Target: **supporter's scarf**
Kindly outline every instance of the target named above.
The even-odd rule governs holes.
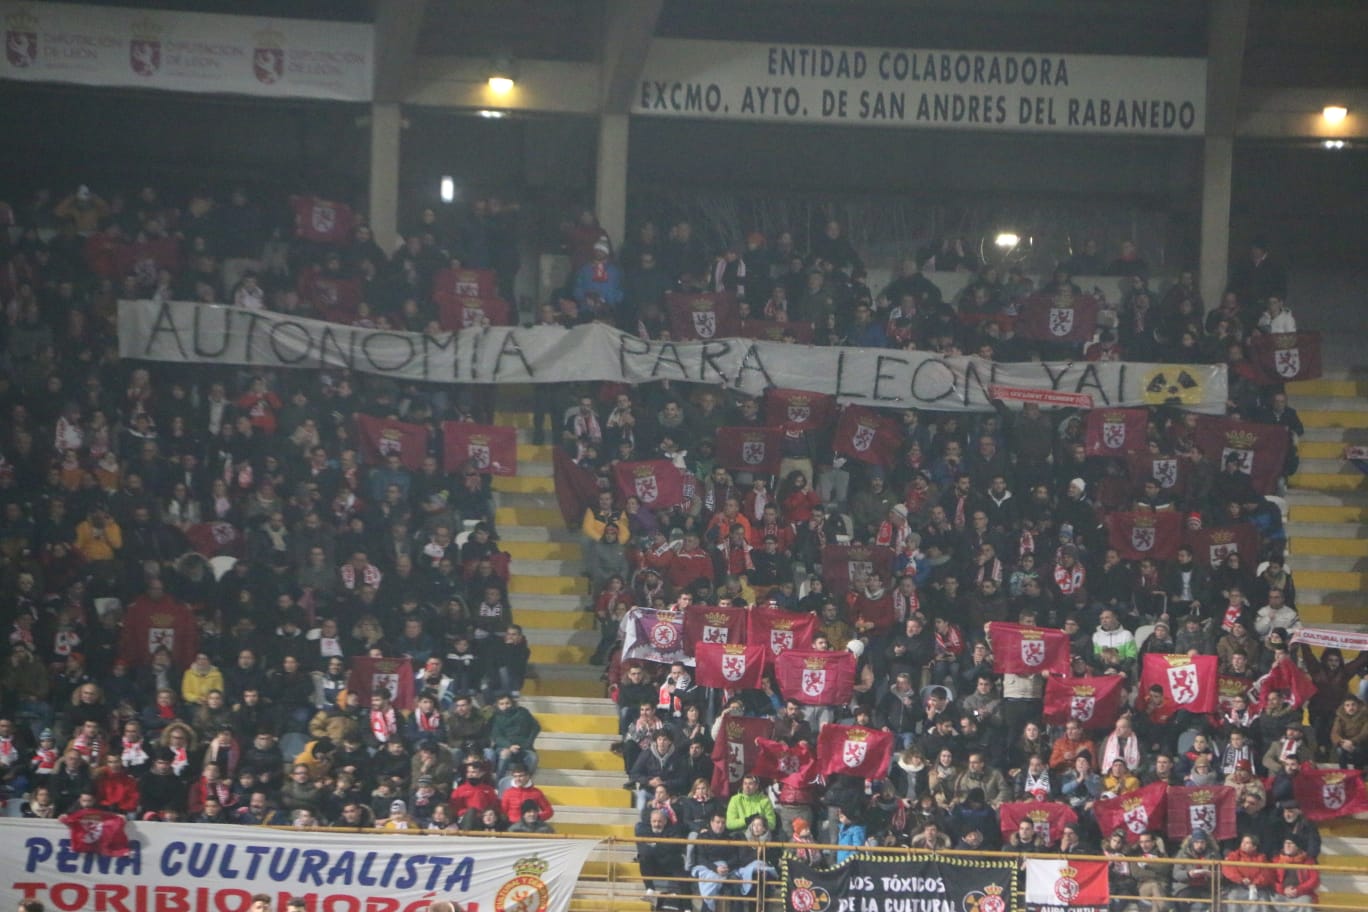
[[[414,717],[420,731],[428,732],[437,730],[441,720],[440,713],[435,712],[429,713],[424,713],[420,711],[415,713]]]
[[[132,740],[125,738],[122,742],[121,757],[126,768],[132,768],[146,763],[148,758],[145,748],[142,739]]]
[[[189,763],[188,750],[183,747],[174,749],[174,757],[172,761],[171,767],[174,774],[179,775],[185,770]]]
[[[372,732],[378,742],[383,743],[387,742],[396,733],[396,722],[393,708],[382,711],[370,711],[370,723]]]
[[[18,752],[14,744],[12,737],[4,737],[0,739],[0,764],[7,766],[11,766],[18,760]]]

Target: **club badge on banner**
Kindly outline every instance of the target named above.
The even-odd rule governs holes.
[[[982,860],[924,854],[889,856],[855,854],[840,865],[820,868],[786,857],[781,863],[785,912],[863,912],[867,910],[907,912],[1008,912],[1012,905],[1012,890],[1017,868],[1015,859]]]
[[[678,340],[709,340],[737,336],[740,328],[739,310],[733,296],[729,293],[687,294],[667,291],[665,298],[667,314],[670,321],[671,337]]]
[[[743,607],[725,607],[691,604],[685,608],[684,632],[686,653],[694,652],[700,644],[723,644],[738,645],[746,642],[748,609]]]
[[[1122,457],[1146,450],[1146,434],[1149,412],[1144,409],[1094,409],[1088,413],[1085,423],[1085,444],[1087,456]]]
[[[848,651],[818,651],[795,649],[782,652],[774,661],[776,677],[782,697],[807,705],[830,706],[847,704],[852,697],[857,662],[854,655]]]
[[[1164,696],[1163,711],[1167,719],[1180,710],[1200,714],[1214,712],[1218,706],[1218,659],[1214,656],[1196,656],[1150,653],[1142,657],[1141,695],[1147,694],[1152,686],[1160,686]]]
[[[1128,457],[1128,474],[1134,493],[1138,495],[1143,492],[1145,482],[1152,479],[1158,483],[1161,492],[1173,497],[1180,497],[1185,494],[1189,470],[1189,462],[1175,455],[1152,455],[1148,453],[1137,453]]]
[[[409,657],[387,658],[358,655],[350,660],[351,669],[347,681],[347,690],[359,697],[363,707],[368,705],[371,696],[378,693],[383,694],[389,698],[395,709],[407,711],[413,708],[414,700],[415,674]]]
[[[716,456],[718,464],[735,471],[754,472],[769,475],[778,474],[782,460],[782,431],[777,428],[721,427],[716,432]]]
[[[866,779],[880,779],[887,770],[891,759],[893,740],[892,732],[867,728],[862,726],[849,726],[830,723],[822,727],[818,735],[817,750],[820,772],[824,775],[840,774]]]
[[[766,666],[766,653],[763,646],[748,646],[740,644],[698,643],[695,647],[695,676],[700,686],[733,691],[737,690],[759,688],[762,684],[764,670]]]
[[[482,425],[468,422],[447,421],[442,423],[443,441],[444,471],[456,472],[469,463],[479,472],[502,476],[512,476],[517,474],[517,431],[512,427]]]
[[[725,798],[739,790],[741,781],[747,772],[753,769],[759,754],[758,741],[773,737],[773,720],[767,717],[727,716],[720,727],[718,736],[711,755],[714,765],[711,785],[715,794]]]
[[[1110,833],[1118,829],[1123,831],[1128,842],[1135,843],[1141,834],[1147,832],[1162,832],[1165,824],[1167,784],[1156,782],[1134,791],[1111,798],[1095,801],[1092,812],[1102,833]]]
[[[1120,675],[1079,677],[1052,676],[1047,679],[1044,696],[1044,720],[1053,725],[1063,725],[1075,719],[1087,730],[1110,730],[1118,717],[1123,699],[1125,677]]]
[[[1207,415],[1198,418],[1195,440],[1218,471],[1223,471],[1228,459],[1237,461],[1239,471],[1249,476],[1255,491],[1265,495],[1274,493],[1277,479],[1281,475],[1290,443],[1290,432],[1286,427]]]
[[[821,550],[821,575],[828,592],[845,592],[856,580],[874,576],[888,582],[892,574],[893,552],[890,548],[858,544],[828,544]]]
[[[1264,383],[1270,384],[1319,378],[1322,373],[1321,348],[1321,335],[1318,331],[1280,334],[1255,333],[1250,340],[1250,358],[1258,369]]]
[[[1000,830],[1003,841],[1007,842],[1023,820],[1029,821],[1038,837],[1051,846],[1058,842],[1066,825],[1078,823],[1077,813],[1068,805],[1058,801],[1030,800],[1017,802],[1005,802],[999,807]]]
[[[1107,862],[1054,857],[1048,858],[1027,858],[1024,862],[1025,885],[1024,896],[1027,912],[1062,912],[1067,909],[1077,912],[1108,912],[1110,905],[1109,875]]]
[[[1098,317],[1098,301],[1090,296],[1054,295],[1039,293],[1029,298],[1023,305],[1015,323],[1016,332],[1021,337],[1038,341],[1068,343],[1082,343],[1091,340],[1096,330]]]
[[[994,672],[1022,675],[1051,673],[1067,675],[1070,665],[1070,649],[1068,637],[1062,630],[1026,626],[1003,622],[992,622],[988,634],[994,661]]]
[[[1180,787],[1170,786],[1167,791],[1166,799],[1167,837],[1176,841],[1184,838],[1196,829],[1203,829],[1218,841],[1236,837],[1236,791],[1234,787],[1222,786]]]
[[[497,275],[491,270],[480,269],[452,268],[448,267],[438,271],[434,274],[432,282],[434,301],[438,301],[438,297],[491,299],[498,296]]]
[[[816,776],[817,759],[807,741],[801,741],[793,745],[760,737],[757,741],[758,754],[752,770],[757,776],[785,783],[791,787],[798,788],[811,784]]]
[[[12,896],[28,896],[52,908],[94,909],[102,903],[124,912],[162,912],[166,910],[246,909],[255,893],[266,893],[280,909],[291,896],[302,897],[309,908],[342,912],[423,908],[439,898],[469,909],[567,911],[583,864],[599,844],[594,840],[487,839],[445,836],[349,834],[169,823],[128,823],[130,854],[117,858],[75,855],[69,848],[69,829],[57,821],[0,819],[0,836],[12,850],[0,854],[0,883]]]
[[[770,663],[784,651],[794,649],[809,649],[817,629],[817,617],[811,614],[799,614],[776,608],[759,606],[749,610],[749,622],[746,641],[749,645],[765,647]]]
[[[1238,554],[1246,568],[1257,566],[1259,535],[1257,529],[1252,523],[1245,522],[1223,527],[1206,527],[1194,530],[1185,530],[1184,541],[1193,551],[1194,557],[1199,563],[1205,560],[1212,569],[1217,569],[1233,554]]]
[[[614,476],[622,497],[637,497],[643,506],[658,510],[676,506],[684,500],[684,473],[669,460],[660,459],[643,461],[619,462],[614,466]]]
[[[1368,812],[1368,798],[1360,770],[1314,769],[1304,764],[1301,772],[1293,780],[1293,793],[1307,818],[1316,822]]]
[[[683,614],[679,612],[638,607],[634,607],[624,615],[620,628],[623,633],[622,657],[624,661],[649,661],[668,665],[674,662],[681,662],[691,666],[695,664],[694,657],[686,655],[683,646]]]
[[[1110,546],[1118,551],[1120,557],[1125,560],[1142,560],[1146,558],[1161,561],[1174,559],[1183,540],[1183,516],[1174,510],[1160,512],[1152,511],[1118,512],[1109,513],[1105,518]]]
[[[348,205],[312,196],[291,196],[290,201],[293,211],[296,237],[317,243],[342,245],[351,243],[356,222],[354,211]]]
[[[772,426],[781,426],[808,430],[825,427],[835,412],[835,396],[802,390],[771,387],[764,392],[765,415],[767,423]]]
[[[384,419],[358,413],[355,417],[359,447],[363,460],[369,464],[383,464],[389,456],[397,456],[403,466],[411,471],[418,470],[427,454],[428,432],[425,426],[403,422],[393,419]]]
[[[897,424],[893,418],[867,407],[851,405],[844,408],[837,423],[832,446],[835,453],[865,464],[889,469],[896,459],[902,440]]]

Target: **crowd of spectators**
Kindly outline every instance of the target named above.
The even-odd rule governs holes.
[[[152,187],[106,200],[84,187],[57,202],[39,194],[0,238],[3,363],[0,373],[0,575],[8,652],[0,682],[0,784],[30,817],[94,806],[155,820],[547,832],[554,809],[533,783],[539,725],[518,700],[530,653],[509,601],[488,477],[469,466],[452,476],[441,470],[439,421],[490,417],[492,400],[469,390],[317,372],[252,372],[203,364],[143,365],[118,358],[114,307],[120,297],[178,298],[321,316],[305,280],[321,273],[360,281],[359,324],[417,330],[433,327],[432,276],[450,264],[492,269],[507,296],[518,266],[514,208],[486,200],[458,221],[428,209],[392,255],[379,248],[363,221],[343,246],[306,244],[242,190],[168,203]],[[1254,681],[1287,652],[1297,597],[1282,561],[1279,511],[1197,447],[1181,411],[1154,408],[1148,429],[1151,449],[1190,461],[1191,480],[1180,501],[1138,491],[1135,510],[1181,510],[1189,524],[1258,520],[1267,567],[1205,567],[1188,552],[1171,565],[1128,564],[1109,548],[1095,491],[1118,467],[1084,453],[1079,415],[1037,409],[981,415],[903,411],[898,460],[885,471],[832,457],[829,428],[785,428],[784,468],[775,478],[738,475],[715,463],[712,438],[719,427],[783,424],[756,399],[664,384],[537,389],[535,426],[603,484],[581,525],[606,678],[621,709],[624,769],[640,797],[643,875],[699,877],[707,904],[773,869],[775,840],[923,846],[1116,849],[1090,822],[1091,802],[1148,781],[1237,783],[1241,796],[1239,853],[1319,852],[1318,838],[1289,797],[1298,763],[1364,764],[1368,722],[1348,688],[1361,663],[1294,650],[1321,687],[1312,731],[1272,696],[1260,716],[1240,704],[1217,716],[1154,720],[1138,694],[1111,731],[1051,730],[1042,723],[1040,676],[994,676],[984,624],[1006,620],[1063,628],[1073,640],[1075,674],[1121,674],[1133,692],[1140,651],[1218,654],[1224,673]],[[665,291],[732,291],[746,316],[813,325],[815,343],[930,349],[1018,361],[1053,354],[1013,335],[1007,320],[1025,294],[1071,290],[1073,274],[1108,272],[1128,280],[1114,325],[1067,356],[1227,363],[1231,414],[1302,430],[1280,389],[1259,385],[1245,354],[1250,334],[1294,330],[1282,274],[1260,241],[1220,305],[1208,311],[1189,272],[1170,284],[1153,279],[1131,243],[1108,265],[1086,248],[1038,288],[1018,271],[978,263],[953,238],[919,251],[877,295],[840,224],[831,221],[804,252],[787,231],[710,253],[685,221],[635,231],[619,255],[590,212],[564,227],[571,277],[535,320],[564,326],[599,319],[654,339],[666,335]],[[693,685],[688,669],[621,661],[618,622],[631,606],[673,606],[686,596],[701,604],[767,602],[820,616],[818,648],[850,649],[859,659],[852,703],[810,712],[773,685],[719,699]],[[823,723],[852,720],[895,732],[899,751],[885,777],[775,789],[750,774],[726,801],[711,795],[712,744],[725,717],[773,715],[779,740],[812,743]],[[695,480],[685,503],[659,512],[617,496],[608,474],[614,461],[668,457]],[[421,470],[358,456],[354,415],[400,418],[432,429]],[[349,659],[406,656],[416,670],[412,711],[349,690]],[[848,591],[824,591],[820,548],[843,539],[894,551],[893,576],[857,578]],[[995,809],[1014,798],[1060,799],[1081,819],[1048,846],[1026,828],[1003,841]],[[1179,847],[1146,838],[1138,850],[1206,858],[1218,848],[1197,832]],[[897,610],[894,630],[874,629],[858,609],[890,592]],[[961,296],[946,301],[932,277],[949,269],[975,272]],[[650,839],[659,835],[708,834],[729,844],[684,849]],[[1196,888],[1179,869],[1152,894]]]

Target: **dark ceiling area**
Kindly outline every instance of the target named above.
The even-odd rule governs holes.
[[[1313,88],[1360,86],[1368,82],[1368,4],[1360,0],[1254,0],[1241,80],[1246,87]]]
[[[603,0],[443,0],[429,0],[418,42],[418,54],[489,58],[505,55],[514,58],[585,62],[595,61],[601,53],[605,5]]]
[[[284,18],[309,19],[346,22],[374,22],[374,0],[122,0],[58,0],[58,2],[77,2],[88,6],[129,8]]]

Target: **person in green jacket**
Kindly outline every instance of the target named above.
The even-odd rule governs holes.
[[[512,696],[506,693],[496,698],[495,711],[491,720],[490,736],[494,758],[497,762],[497,776],[502,778],[509,764],[521,763],[531,772],[536,770],[537,756],[534,747],[535,741],[540,732],[540,725],[532,714],[525,708],[517,704]]]
[[[777,814],[769,797],[761,791],[759,780],[755,775],[747,773],[742,780],[740,792],[731,796],[727,808],[726,820],[727,829],[735,833],[740,833],[746,829],[748,820],[754,815],[758,814],[764,817],[771,831],[777,828]]]

